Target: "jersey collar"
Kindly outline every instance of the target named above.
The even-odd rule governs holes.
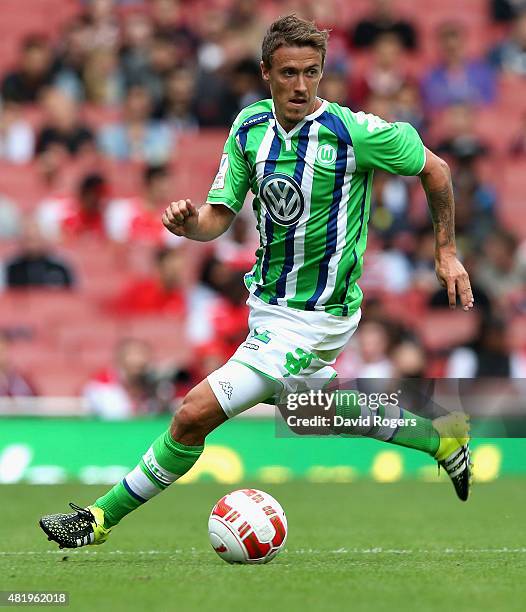
[[[305,116],[305,118],[297,124],[288,132],[283,128],[276,118],[275,111],[274,102],[272,99],[272,111],[275,121],[276,128],[281,136],[286,140],[290,140],[307,122],[315,119],[321,115],[326,109],[328,105],[327,100],[322,99],[318,98],[321,102],[320,107],[310,114]]]

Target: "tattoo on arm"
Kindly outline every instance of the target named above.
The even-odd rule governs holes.
[[[435,230],[436,243],[437,247],[455,246],[454,211],[454,203],[452,187],[450,181],[440,188],[429,188],[424,184],[424,188],[426,192],[428,203],[432,218]]]

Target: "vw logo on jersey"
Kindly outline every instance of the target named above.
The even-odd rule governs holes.
[[[295,179],[285,174],[279,173],[275,173],[267,176],[262,180],[259,190],[259,197],[265,206],[272,219],[278,224],[284,226],[290,226],[297,222],[300,218],[304,210],[305,206],[304,196],[299,185]]]
[[[337,155],[335,148],[329,144],[319,145],[316,155],[316,158],[319,163],[323,165],[330,165],[334,163],[336,159]]]

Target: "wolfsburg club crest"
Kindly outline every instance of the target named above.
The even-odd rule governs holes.
[[[262,180],[259,190],[259,198],[265,207],[272,219],[278,224],[284,226],[290,226],[297,222],[300,218],[304,210],[305,206],[304,196],[298,183],[291,177],[285,174],[279,173],[275,173],[267,176]]]

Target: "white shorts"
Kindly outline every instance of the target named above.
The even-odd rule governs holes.
[[[361,315],[360,310],[348,317],[340,317],[320,311],[305,311],[267,304],[251,294],[247,302],[250,308],[249,323],[249,333],[245,341],[238,348],[227,364],[209,375],[208,380],[215,395],[226,414],[231,417],[264,400],[260,397],[268,392],[267,403],[276,403],[283,394],[325,387],[336,375],[333,364],[357,328]],[[247,375],[246,368],[258,376]],[[256,379],[262,382],[256,385]]]

